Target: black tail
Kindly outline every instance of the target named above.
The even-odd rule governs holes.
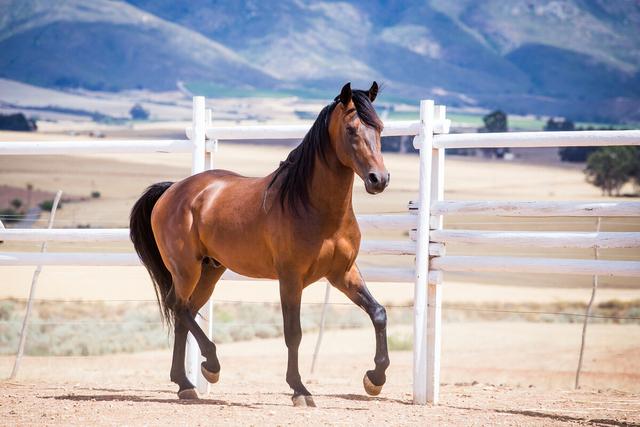
[[[139,257],[151,276],[163,319],[169,326],[173,321],[174,314],[171,307],[167,305],[167,297],[172,289],[172,276],[162,260],[151,226],[151,216],[152,210],[159,198],[173,183],[169,182],[162,182],[151,185],[135,203],[130,214],[130,238]]]

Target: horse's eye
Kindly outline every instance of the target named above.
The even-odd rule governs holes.
[[[355,136],[357,133],[357,128],[356,128],[352,126],[347,126],[346,130],[347,130],[348,135],[353,136]]]

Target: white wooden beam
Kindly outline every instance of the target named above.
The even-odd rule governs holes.
[[[640,202],[584,202],[576,201],[572,202],[564,201],[454,201],[448,200],[434,203],[431,207],[431,215],[476,215],[480,216],[533,217],[621,217],[640,216]]]
[[[584,275],[640,277],[640,262],[636,261],[591,260],[585,259],[536,258],[488,256],[446,256],[444,257],[436,257],[431,260],[431,268],[444,271],[469,272],[504,272],[528,274],[528,273]]]
[[[0,230],[0,240],[9,241],[25,241],[34,242],[51,241],[84,242],[118,242],[129,241],[129,228],[113,228],[111,229],[8,229]]]
[[[423,100],[420,104],[420,112],[421,128],[419,136],[414,139],[414,146],[418,147],[420,151],[419,168],[419,195],[420,199],[418,215],[416,260],[414,294],[414,321],[413,372],[413,403],[426,405],[428,384],[427,373],[427,328],[428,306],[427,291],[429,279],[429,226],[431,194],[431,178],[434,102],[430,100]]]
[[[431,242],[467,244],[472,245],[491,245],[544,248],[640,248],[640,232],[555,232],[501,231],[455,230],[432,230],[430,236]]]
[[[228,140],[236,140],[285,139],[302,139],[310,129],[310,124],[304,124],[302,125],[245,125],[223,126],[212,126],[207,128],[206,134],[209,139]],[[421,126],[419,121],[386,121],[381,136],[414,136],[418,134]],[[448,133],[450,125],[450,120],[438,120],[433,123],[435,132],[440,133]],[[185,132],[188,138],[192,138],[192,130],[188,127]]]
[[[434,146],[438,148],[488,148],[507,147],[511,148],[534,147],[594,146],[609,146],[640,145],[640,130],[622,130],[618,131],[598,131],[550,132],[516,132],[494,133],[474,133],[439,135],[434,136]]]
[[[89,253],[85,252],[79,253],[70,252],[58,253],[18,252],[11,253],[5,252],[0,254],[0,266],[33,266],[37,265],[50,266],[121,266],[126,267],[133,266],[137,267],[142,265],[137,255],[131,252],[119,253]],[[365,280],[373,282],[413,282],[415,275],[414,268],[374,267],[365,267],[360,269]],[[227,270],[221,279],[228,280],[265,280],[243,276],[231,271]],[[440,280],[439,272],[435,272],[429,279],[435,282]]]
[[[87,154],[120,153],[182,153],[191,152],[192,148],[192,142],[187,140],[95,140],[48,141],[0,141],[0,155],[64,155]]]
[[[442,322],[442,296],[443,290],[441,284],[431,283],[428,286],[427,355],[427,402],[437,404],[439,400],[440,380],[440,370]],[[445,149],[433,148],[432,153],[431,176],[431,205],[444,199]],[[443,216],[432,216],[428,221],[430,229],[441,229],[443,225]],[[446,110],[444,106],[436,106],[435,116],[445,118]]]
[[[356,216],[361,231],[388,230],[403,230],[408,231],[417,227],[418,221],[417,215],[413,215],[405,213],[403,214],[365,214]]]

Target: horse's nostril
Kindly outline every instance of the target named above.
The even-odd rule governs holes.
[[[369,175],[369,179],[372,184],[377,184],[379,181],[378,175],[374,173],[370,173]]]

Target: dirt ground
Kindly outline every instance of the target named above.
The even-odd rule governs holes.
[[[379,398],[366,397],[361,381],[364,370],[372,368],[373,332],[367,329],[327,331],[315,374],[308,374],[315,335],[305,334],[301,348],[300,366],[303,379],[314,396],[318,408],[293,408],[283,374],[286,368],[286,349],[281,339],[258,340],[219,345],[219,355],[222,367],[220,383],[212,386],[209,395],[196,402],[181,402],[176,399],[175,386],[167,380],[171,354],[167,351],[94,357],[26,358],[18,381],[0,381],[0,425],[301,425],[337,424],[342,425],[592,425],[613,426],[640,425],[640,328],[636,325],[591,325],[582,381],[583,389],[572,391],[580,325],[506,322],[445,323],[443,350],[441,399],[438,406],[411,406],[411,372],[412,356],[410,352],[392,352],[387,384]],[[4,356],[0,361],[2,376],[9,372],[14,359]]]

